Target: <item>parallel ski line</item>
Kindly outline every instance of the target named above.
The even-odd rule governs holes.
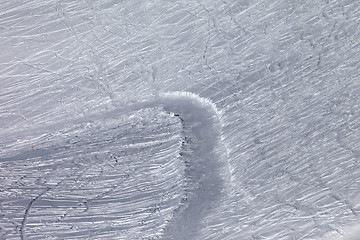
[[[20,234],[21,240],[25,240],[26,239],[25,230],[27,219],[30,213],[30,211],[34,203],[43,195],[51,189],[49,186],[48,188],[31,200],[25,210],[24,216],[21,225],[20,230]]]

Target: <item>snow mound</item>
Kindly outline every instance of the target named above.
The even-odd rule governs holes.
[[[160,97],[168,98],[172,99],[176,99],[183,98],[191,99],[199,103],[203,106],[205,107],[209,107],[216,113],[219,118],[222,114],[221,110],[218,109],[215,103],[212,102],[209,98],[201,97],[198,95],[194,93],[185,91],[174,91],[172,92],[160,93]]]

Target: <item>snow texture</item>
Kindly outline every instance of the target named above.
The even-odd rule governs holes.
[[[262,0],[182,0],[168,1],[130,0],[68,1],[2,0],[0,8],[0,239],[205,239],[238,240],[271,239],[275,240],[326,239],[358,240],[360,235],[360,60],[360,4],[358,0],[316,0],[312,1]]]

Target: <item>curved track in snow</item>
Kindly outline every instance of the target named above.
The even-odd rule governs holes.
[[[196,239],[205,225],[202,221],[220,201],[228,174],[226,149],[221,142],[221,127],[220,114],[215,105],[209,100],[187,92],[174,92],[160,95],[150,100],[110,112],[102,116],[87,116],[72,127],[64,128],[57,133],[41,137],[35,150],[26,151],[14,156],[0,159],[0,163],[5,167],[10,175],[5,191],[9,193],[5,198],[2,209],[5,214],[2,236],[8,239],[37,239],[47,236],[59,239],[98,238],[140,239],[158,238],[169,239]],[[10,223],[14,224],[15,228],[11,228]],[[21,201],[17,200],[21,195]]]
[[[153,99],[141,106],[141,108],[160,106],[169,114],[180,119],[182,127],[182,140],[179,160],[185,164],[184,176],[185,178],[184,191],[181,204],[175,211],[172,218],[169,222],[165,229],[165,239],[195,239],[198,233],[203,228],[201,220],[206,216],[208,211],[217,204],[221,197],[224,185],[228,178],[230,173],[228,167],[227,154],[227,150],[225,146],[221,141],[222,124],[221,121],[221,113],[213,102],[207,98],[203,98],[193,93],[176,91],[162,94]]]
[[[166,237],[172,239],[194,239],[201,226],[201,220],[211,208],[220,199],[221,193],[224,187],[224,171],[226,171],[227,155],[225,146],[221,142],[221,127],[220,114],[215,105],[208,99],[199,97],[198,95],[186,92],[175,92],[161,95],[159,99],[165,110],[177,116],[181,119],[183,130],[183,141],[180,154],[181,160],[185,162],[186,166],[185,170],[186,186],[186,197],[184,205],[180,207],[172,220],[165,233]]]

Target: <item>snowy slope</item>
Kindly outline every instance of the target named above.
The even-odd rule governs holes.
[[[123,237],[137,239],[144,234],[148,236],[155,236],[167,220],[171,219],[171,215],[181,199],[181,188],[183,180],[183,168],[178,156],[180,148],[181,126],[179,121],[160,109],[143,109],[101,118],[95,118],[49,134],[41,136],[34,150],[28,149],[17,155],[2,159],[2,175],[6,188],[2,193],[2,210],[5,214],[2,219],[2,234],[5,239],[19,239],[19,232],[21,239],[37,239],[47,237],[79,239],[90,237],[113,239],[121,232]],[[146,227],[149,221],[152,227]]]
[[[0,239],[297,239],[359,239],[360,189],[360,39],[360,4],[358,0],[272,1],[199,0],[153,1],[128,0],[122,1],[24,1],[1,0],[0,8]]]

